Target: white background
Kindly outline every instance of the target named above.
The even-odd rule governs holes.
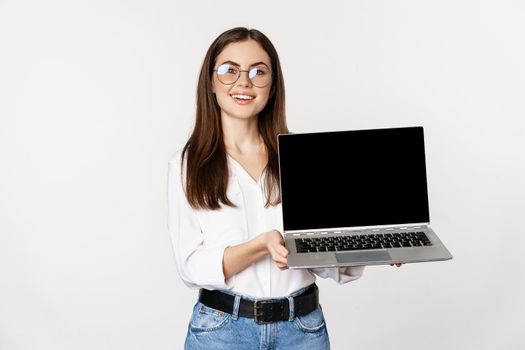
[[[432,225],[455,257],[449,262],[405,265],[399,269],[388,266],[366,268],[363,278],[340,287],[330,280],[318,281],[333,349],[524,349],[523,320],[525,309],[524,255],[525,242],[522,224],[524,213],[525,133],[525,4],[521,1],[414,0],[410,1],[263,1],[256,3],[232,1],[18,1],[0,0],[0,350],[181,349],[196,293],[184,287],[176,272],[166,225],[166,179],[168,158],[184,144],[193,124],[197,75],[209,44],[223,31],[239,25],[257,28],[269,36],[280,54],[287,88],[287,116],[291,131],[298,132],[421,125],[425,127]]]

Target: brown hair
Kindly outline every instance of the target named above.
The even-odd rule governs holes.
[[[226,151],[224,143],[220,109],[212,90],[212,84],[213,70],[217,57],[228,44],[249,40],[254,40],[264,49],[271,59],[272,85],[269,99],[263,110],[259,113],[258,122],[258,130],[264,141],[268,156],[268,162],[264,170],[266,174],[264,186],[266,195],[266,207],[280,203],[278,158],[277,147],[277,135],[288,133],[285,116],[285,98],[284,83],[278,55],[273,45],[267,37],[258,30],[238,27],[227,31],[218,36],[208,49],[200,72],[197,89],[197,100],[196,117],[194,129],[182,152],[181,163],[186,159],[186,196],[189,203],[193,208],[198,208],[214,210],[221,208],[221,203],[229,206],[236,207],[227,196],[226,191],[228,183],[228,167]]]

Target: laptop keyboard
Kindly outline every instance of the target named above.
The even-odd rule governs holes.
[[[309,238],[301,238],[295,239],[297,253],[308,253],[334,251],[346,251],[372,249],[397,248],[425,246],[431,246],[432,244],[424,232],[398,232],[396,233],[387,233],[360,235],[334,236]]]

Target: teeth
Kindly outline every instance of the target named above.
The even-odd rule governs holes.
[[[232,95],[233,98],[247,100],[251,100],[255,97],[244,95]]]

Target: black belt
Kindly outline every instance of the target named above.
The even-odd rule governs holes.
[[[255,301],[241,298],[239,306],[238,316],[243,317],[254,318],[255,323],[263,324],[286,320],[289,320],[289,301],[287,298],[277,299],[257,299]],[[232,314],[234,306],[235,296],[230,294],[215,290],[211,291],[205,289],[201,289],[199,295],[199,301],[208,307]],[[313,284],[301,294],[293,297],[294,305],[294,316],[300,316],[305,315],[316,309],[319,305],[318,290],[317,285]]]

